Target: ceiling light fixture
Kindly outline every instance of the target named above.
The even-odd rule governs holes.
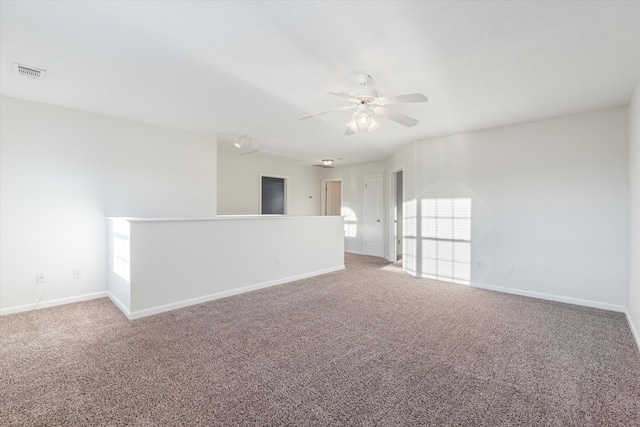
[[[331,159],[323,159],[322,162],[323,165],[328,166],[332,165],[334,161]]]
[[[358,107],[358,110],[352,116],[351,120],[346,124],[347,128],[355,134],[358,130],[366,130],[370,133],[379,127],[379,123],[368,113],[366,105],[362,105]]]
[[[239,138],[234,144],[237,148],[241,148],[244,143],[250,141],[250,138],[249,138],[245,135],[241,136]]]
[[[369,123],[370,125],[371,117],[365,112],[361,112],[363,113],[359,113],[357,119],[357,123],[359,128],[362,129],[368,128]]]

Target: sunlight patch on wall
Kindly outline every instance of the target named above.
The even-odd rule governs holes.
[[[128,220],[119,218],[112,219],[112,223],[113,267],[113,272],[129,283],[130,283],[130,224]]]
[[[471,198],[438,198],[438,199],[421,199],[421,273],[422,277],[468,285],[471,279]]]
[[[344,218],[344,229],[346,237],[356,237],[357,233],[357,217],[355,213],[351,208],[347,207],[341,207],[341,214]]]
[[[417,200],[410,200],[403,203],[404,220],[403,221],[404,227],[403,250],[403,264],[405,269],[412,274],[417,274],[417,225],[418,221],[417,204]]]

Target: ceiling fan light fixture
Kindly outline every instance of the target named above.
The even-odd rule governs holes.
[[[334,159],[323,159],[322,162],[323,165],[328,166],[332,165],[334,161],[332,160]]]
[[[358,112],[354,113],[350,121],[346,124],[347,128],[354,132],[354,133],[358,131],[358,122],[357,120]]]
[[[379,123],[364,109],[359,109],[359,111],[355,112],[352,116],[351,120],[346,124],[347,128],[353,133],[357,133],[359,129],[360,130],[366,130],[370,133],[379,127]]]
[[[358,112],[357,120],[357,124],[359,129],[366,129],[368,128],[370,124],[372,119],[371,118],[366,111],[360,111],[362,112]]]
[[[369,133],[373,131],[378,128],[380,124],[372,118],[371,117],[371,121],[369,126],[367,130],[368,130]]]

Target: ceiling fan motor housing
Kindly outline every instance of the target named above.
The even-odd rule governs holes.
[[[350,93],[350,95],[364,103],[373,103],[374,99],[378,97],[377,91],[373,89],[366,87],[362,87]]]
[[[378,97],[377,91],[366,86],[371,80],[371,75],[362,73],[356,77],[360,85],[360,88],[353,91],[350,95],[359,100],[361,104],[368,104],[373,103],[374,99]]]

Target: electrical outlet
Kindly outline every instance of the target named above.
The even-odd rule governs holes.
[[[74,268],[73,271],[73,279],[80,279],[82,278],[81,271],[79,268]]]
[[[506,272],[510,274],[513,274],[514,272],[514,264],[512,263],[508,263],[506,267]]]
[[[44,283],[45,281],[44,274],[42,273],[37,273],[36,276],[36,283]]]
[[[280,265],[280,259],[281,258],[277,257],[275,259],[275,265],[278,266]]]
[[[481,260],[477,261],[477,268],[478,270],[482,270],[483,268],[483,262],[484,261]]]

